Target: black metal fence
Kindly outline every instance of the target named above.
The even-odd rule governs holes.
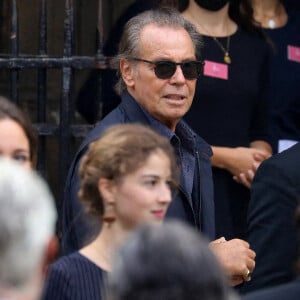
[[[91,126],[84,123],[78,124],[74,124],[74,104],[72,98],[72,93],[74,74],[77,70],[98,68],[104,70],[107,66],[107,62],[101,51],[103,43],[103,1],[98,0],[98,24],[95,24],[95,29],[98,25],[98,49],[94,56],[86,56],[74,55],[74,1],[70,0],[65,0],[64,6],[64,22],[63,26],[64,34],[63,54],[60,56],[52,56],[48,54],[48,30],[51,25],[48,19],[47,8],[49,1],[45,0],[36,1],[39,5],[38,53],[30,54],[21,54],[19,44],[19,18],[21,13],[19,8],[19,4],[17,0],[2,0],[8,12],[6,16],[9,20],[9,38],[10,50],[6,53],[0,53],[0,70],[5,71],[9,78],[8,83],[8,96],[19,105],[23,104],[20,95],[20,73],[30,69],[35,69],[37,73],[37,81],[36,104],[34,124],[38,131],[39,139],[38,169],[46,178],[50,168],[47,165],[48,156],[57,156],[58,165],[54,170],[56,179],[53,185],[52,189],[57,191],[56,195],[58,208],[60,208],[65,179],[72,156],[72,146],[76,138],[82,139],[91,128]],[[57,69],[61,70],[60,98],[57,102],[57,109],[58,115],[56,124],[47,121],[48,81],[48,76],[49,70]],[[48,146],[47,137],[56,138],[57,147],[52,148]],[[26,1],[30,6],[32,1]],[[101,113],[99,105],[99,115]]]

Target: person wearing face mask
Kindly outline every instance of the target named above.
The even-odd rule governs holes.
[[[182,6],[182,13],[185,18],[194,24],[203,37],[202,59],[205,61],[204,74],[198,81],[192,107],[184,118],[190,126],[212,146],[213,154],[211,160],[213,168],[217,236],[245,238],[246,226],[246,213],[250,195],[250,189],[253,177],[260,163],[271,155],[271,147],[268,141],[267,124],[265,123],[267,111],[266,100],[268,77],[269,48],[261,30],[253,25],[247,10],[240,12],[240,5],[244,0],[237,1],[215,0],[190,0]]]

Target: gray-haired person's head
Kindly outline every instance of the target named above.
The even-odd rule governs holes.
[[[208,247],[208,242],[197,232],[191,227],[179,221],[166,221],[162,226],[154,226],[148,225],[140,227],[118,251],[114,258],[112,271],[109,275],[108,283],[110,300],[150,300],[154,299],[159,300],[229,300],[238,299],[230,289],[224,274],[217,260]]]
[[[0,265],[0,290],[18,290],[25,289],[28,283],[41,267],[44,258],[45,250],[50,239],[55,233],[56,212],[55,203],[47,184],[35,171],[27,170],[22,167],[17,163],[11,160],[1,158],[0,161]]]
[[[140,38],[142,30],[148,25],[153,24],[159,27],[167,27],[177,29],[182,28],[186,30],[191,38],[195,49],[195,54],[197,58],[200,58],[200,50],[202,43],[201,35],[197,31],[193,24],[186,20],[176,9],[170,8],[160,8],[158,9],[148,10],[132,18],[126,23],[119,46],[118,54],[114,60],[113,64],[118,69],[119,79],[116,85],[116,92],[121,95],[122,92],[126,90],[126,85],[120,73],[120,60],[124,59],[128,60],[132,57],[139,57],[143,54],[140,52]]]

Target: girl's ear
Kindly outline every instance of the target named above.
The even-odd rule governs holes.
[[[127,87],[133,87],[135,83],[135,78],[134,74],[135,70],[133,64],[128,61],[129,60],[122,59],[120,62],[120,69],[121,75]]]
[[[98,182],[98,189],[99,191],[102,196],[104,202],[104,206],[108,204],[113,204],[115,201],[115,185],[113,181],[113,180],[108,179],[104,178],[100,178]]]
[[[99,191],[101,194],[103,201],[104,210],[102,219],[104,223],[105,224],[109,227],[114,223],[116,219],[115,208],[115,202],[116,196],[115,198],[116,192],[115,183],[111,180],[103,178],[100,178],[98,183],[98,187]]]

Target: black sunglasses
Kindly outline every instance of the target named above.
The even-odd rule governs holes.
[[[176,62],[164,60],[160,61],[153,61],[137,58],[131,58],[132,60],[144,62],[148,63],[153,64],[155,65],[154,70],[156,76],[160,79],[168,79],[172,77],[176,71],[178,65],[180,66],[185,79],[189,80],[193,80],[198,78],[203,72],[204,64],[204,62],[200,61],[189,61],[177,63]]]

